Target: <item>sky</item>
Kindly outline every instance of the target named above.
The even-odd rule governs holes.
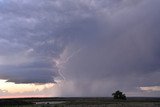
[[[121,90],[128,96],[160,97],[160,24],[160,0],[0,0],[0,98],[17,97],[106,97],[110,97],[113,92],[117,90]]]

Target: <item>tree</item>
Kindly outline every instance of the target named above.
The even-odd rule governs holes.
[[[126,95],[122,93],[124,92],[122,92],[118,90],[114,93],[112,93],[113,98],[115,99],[119,99],[126,100]]]

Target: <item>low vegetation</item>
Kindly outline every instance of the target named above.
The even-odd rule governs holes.
[[[96,98],[33,98],[15,99],[6,99],[0,100],[1,104],[0,107],[160,107],[160,98],[127,98],[127,100],[115,100],[112,98],[103,97],[99,98],[98,97]],[[35,102],[45,102],[44,104],[42,103],[35,104],[37,103]],[[59,103],[53,103],[55,102],[61,102]]]
[[[113,98],[115,99],[122,100],[126,100],[127,99],[125,94],[122,94],[124,93],[118,90],[114,93],[112,93]]]
[[[13,105],[30,105],[34,103],[32,102],[22,100],[10,99],[1,99],[0,102],[0,107],[2,106]]]

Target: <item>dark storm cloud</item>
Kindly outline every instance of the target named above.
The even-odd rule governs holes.
[[[35,1],[21,0],[23,1],[13,0],[3,1],[0,3],[1,7],[0,6],[1,23],[0,28],[1,32],[0,37],[0,48],[1,46],[0,55],[1,64],[0,75],[0,79],[6,79],[11,82],[20,83],[44,83],[55,82],[55,77],[59,77],[58,70],[55,63],[54,59],[58,58],[63,51],[65,47],[66,42],[61,40],[61,39],[65,40],[64,37],[59,36],[55,35],[55,31],[59,25],[59,21],[64,22],[59,19],[63,16],[56,16],[59,14],[55,3],[59,1],[51,1],[49,0],[45,1],[41,0]]]
[[[62,87],[62,95],[69,96],[104,96],[109,95],[115,90],[120,89],[126,92],[130,96],[134,95],[153,96],[159,96],[159,92],[144,92],[140,90],[140,87],[147,86],[159,86],[160,81],[159,76],[160,75],[159,70],[159,47],[160,39],[158,35],[160,34],[159,28],[160,28],[159,20],[160,16],[159,13],[160,9],[158,5],[160,3],[158,0],[152,1],[141,1],[133,2],[124,0],[120,2],[114,2],[116,5],[116,7],[107,8],[105,12],[105,8],[100,8],[99,12],[93,17],[87,19],[86,18],[82,28],[81,24],[84,20],[77,20],[77,22],[72,24],[73,31],[69,33],[72,35],[76,31],[77,35],[83,33],[83,38],[80,43],[76,43],[78,48],[81,44],[81,51],[68,60],[63,69],[64,76],[68,82],[64,83],[65,91]],[[83,27],[86,27],[91,20],[95,20],[90,27],[86,29],[92,32],[88,33],[83,31]],[[97,20],[99,25],[98,26],[103,27],[99,30],[89,30],[95,27],[92,27],[97,25]],[[80,29],[77,32],[74,28]],[[72,48],[76,49],[76,44]],[[72,52],[68,52],[69,57]]]
[[[156,0],[97,0],[81,0],[77,1],[73,0],[33,0],[35,1],[27,0],[9,0],[7,1],[0,2],[0,24],[0,48],[1,46],[0,55],[0,78],[17,83],[45,83],[54,82],[57,77],[63,76],[65,82],[62,88],[59,90],[62,96],[99,96],[110,95],[114,90],[119,89],[123,90],[130,95],[155,95],[155,93],[148,93],[144,94],[140,89],[140,87],[147,86],[159,86],[160,81],[159,64],[160,53],[159,48],[160,39],[159,35],[160,33],[159,29],[160,27],[159,20],[160,16],[159,13],[160,9],[159,7],[160,1]]]
[[[74,40],[80,38],[83,33],[89,32],[87,26],[90,27],[93,21],[90,21],[86,27],[85,27],[80,35],[73,35],[78,31],[78,27],[74,28],[72,26],[76,22],[77,18],[82,21],[81,26],[85,23],[85,17],[90,17],[90,10],[86,3],[89,3],[90,1],[84,2],[86,1],[73,2],[75,1],[58,1],[46,0],[48,1],[40,0],[31,1],[29,0],[24,0],[20,1],[16,0],[11,0],[7,1],[1,1],[1,7],[0,12],[1,18],[0,23],[1,21],[0,30],[1,28],[0,41],[1,49],[0,54],[1,66],[0,73],[1,71],[0,79],[6,79],[9,81],[17,83],[42,83],[55,82],[54,79],[60,76],[58,72],[59,68],[57,68],[55,60],[59,58],[60,54],[64,52],[63,51],[69,42]],[[72,23],[71,26],[67,28],[66,25],[70,25],[69,23]],[[62,33],[62,29],[67,29]],[[84,9],[80,8],[83,5]],[[73,33],[71,36],[70,32]]]
[[[3,1],[0,2],[1,7],[0,8],[0,13],[1,17],[0,22],[1,23],[0,28],[1,31],[0,36],[0,44],[1,48],[0,53],[0,62],[1,66],[0,73],[0,79],[6,79],[9,81],[17,83],[42,83],[55,82],[55,77],[60,77],[59,72],[58,74],[59,69],[56,65],[55,60],[59,59],[60,54],[62,54],[68,43],[76,39],[79,40],[84,33],[91,33],[87,29],[91,26],[93,21],[87,22],[87,26],[83,30],[80,35],[76,35],[78,30],[79,25],[75,28],[72,27],[72,24],[76,23],[77,19],[83,23],[79,26],[83,27],[86,22],[84,21],[86,17],[92,17],[93,11],[92,14],[88,4],[92,1],[81,1],[77,2],[73,1],[68,1],[46,0],[48,1],[41,0],[37,0],[33,1],[29,0],[15,0]],[[65,32],[61,32],[64,28]],[[70,27],[65,26],[69,25]],[[83,37],[84,40],[86,37]]]

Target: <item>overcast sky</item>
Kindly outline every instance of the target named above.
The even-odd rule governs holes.
[[[121,90],[129,96],[160,96],[160,17],[160,0],[0,0],[0,79],[7,81],[4,83],[25,84],[39,84],[44,85],[49,84],[53,84],[54,86],[42,89],[35,92],[29,91],[22,93],[25,95],[29,94],[32,95],[40,95],[43,93],[44,97],[47,89],[47,95],[51,93],[52,96],[111,96],[111,93],[117,90]],[[13,96],[16,94],[11,93],[6,89],[0,89],[0,95],[9,95]]]

